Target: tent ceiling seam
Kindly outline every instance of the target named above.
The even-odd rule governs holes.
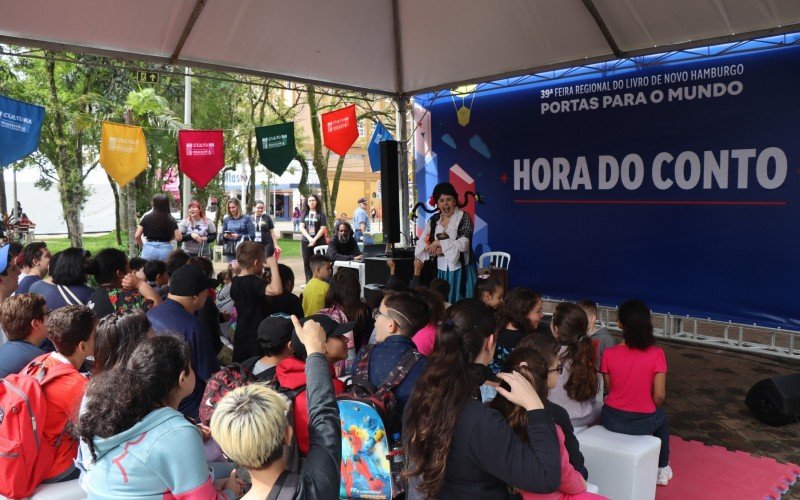
[[[602,16],[593,1],[594,0],[581,0],[584,6],[590,14],[603,35],[611,50],[615,57],[619,58],[623,58],[623,53],[616,42]]]
[[[171,64],[178,59],[185,43],[190,35],[208,0],[197,0],[181,35],[169,60]]]

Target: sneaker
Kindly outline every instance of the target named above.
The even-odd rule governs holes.
[[[658,468],[657,479],[657,485],[662,486],[666,486],[673,476],[673,472],[670,466],[668,465],[662,468]]]

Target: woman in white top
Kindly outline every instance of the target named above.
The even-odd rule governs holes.
[[[477,276],[475,260],[472,250],[473,223],[470,215],[460,209],[467,204],[466,195],[472,194],[479,200],[473,192],[466,193],[464,203],[459,203],[458,194],[451,183],[440,183],[435,186],[429,203],[436,207],[436,211],[427,222],[424,230],[418,241],[415,252],[416,259],[424,262],[430,259],[435,259],[438,277],[450,282],[450,292],[447,302],[454,303],[464,298],[472,298]],[[421,203],[414,208],[420,207],[429,212]]]

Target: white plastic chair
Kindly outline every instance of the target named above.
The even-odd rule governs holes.
[[[498,268],[508,269],[511,257],[509,253],[503,252],[488,252],[480,255],[478,262],[479,263],[478,267],[481,268],[493,267]]]
[[[314,254],[319,255],[327,255],[328,245],[321,245],[314,248]]]

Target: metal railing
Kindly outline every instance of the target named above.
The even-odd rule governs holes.
[[[658,337],[687,343],[710,346],[736,351],[789,359],[800,360],[800,332],[776,328],[684,316],[679,316],[669,313],[660,313],[653,311],[654,334]],[[598,305],[598,322],[613,332],[621,333],[616,321],[617,315],[617,307]],[[545,304],[556,304],[561,301],[547,296],[544,300]]]

